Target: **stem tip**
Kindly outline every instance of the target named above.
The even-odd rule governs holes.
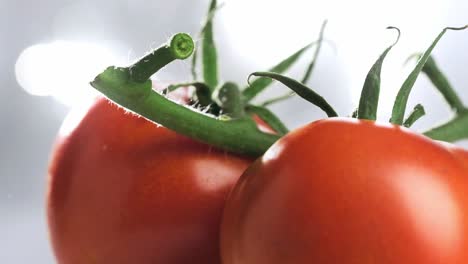
[[[178,33],[173,36],[170,41],[170,49],[175,58],[180,59],[185,59],[187,58],[193,53],[195,46],[193,39],[188,34],[184,33]]]

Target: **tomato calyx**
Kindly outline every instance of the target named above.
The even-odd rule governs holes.
[[[431,52],[442,37],[448,30],[463,30],[468,28],[468,25],[461,27],[447,27],[442,30],[429,47],[420,57],[419,61],[402,85],[395,100],[391,118],[389,122],[396,125],[407,127],[411,126],[426,113],[424,108],[421,104],[417,104],[407,118],[405,118],[406,109],[409,96],[418,76],[422,72],[426,74],[448,103],[455,112],[455,117],[446,123],[423,133],[425,135],[433,139],[442,141],[453,142],[461,139],[468,138],[468,109],[462,102],[445,77],[437,67],[434,61],[430,56]],[[371,68],[365,80],[358,108],[352,113],[351,117],[366,120],[377,120],[377,112],[380,89],[380,77],[382,65],[386,56],[389,52],[398,42],[400,35],[400,30],[395,27],[389,27],[386,29],[394,29],[398,31],[398,36],[395,42],[386,49],[380,56]],[[274,72],[254,72],[248,77],[256,76],[273,79],[282,83],[303,98],[322,109],[329,117],[334,117],[338,115],[325,99],[304,84],[288,77]]]
[[[110,67],[96,78],[91,84],[95,88],[104,94],[110,99],[118,104],[131,111],[137,113],[154,122],[161,124],[170,129],[179,133],[208,143],[214,146],[241,154],[252,156],[259,156],[272,144],[277,140],[279,136],[271,134],[264,133],[258,130],[253,120],[248,117],[233,119],[225,119],[217,118],[178,104],[174,102],[157,92],[151,89],[151,85],[150,81],[143,83],[138,83],[124,77],[129,76],[120,68]],[[131,96],[129,96],[129,91],[131,91]]]
[[[194,139],[231,152],[256,157],[261,155],[281,136],[287,133],[288,129],[276,115],[264,106],[252,104],[251,100],[268,87],[273,82],[268,80],[256,80],[243,89],[233,82],[221,82],[219,77],[217,51],[213,35],[213,21],[216,11],[220,8],[216,0],[212,0],[208,10],[207,16],[199,35],[200,43],[200,48],[196,48],[191,37],[184,33],[176,34],[168,43],[153,51],[129,67],[109,67],[91,82],[92,86],[117,104],[145,118],[179,133]],[[151,82],[150,77],[171,62],[188,58],[192,53],[192,81],[172,84],[159,93],[151,89]],[[305,72],[304,81],[308,80],[310,76],[323,39],[323,32],[327,22],[323,23],[319,39],[307,45],[294,53],[270,69],[275,72],[281,73],[287,70],[313,46],[317,45],[313,60]],[[179,88],[193,88],[193,93],[188,105],[178,105],[165,96]],[[201,58],[202,73],[202,80],[197,79],[198,54]],[[259,127],[258,117],[270,128],[274,130],[274,134],[267,130],[263,130]]]
[[[277,116],[265,107],[297,94],[320,108],[330,117],[339,116],[336,110],[321,96],[306,86],[316,62],[317,57],[324,39],[324,31],[327,21],[322,24],[319,39],[303,47],[267,71],[252,72],[247,81],[248,85],[243,90],[234,82],[220,82],[217,53],[213,32],[213,21],[216,11],[220,8],[216,0],[212,0],[210,4],[205,22],[199,34],[201,40],[200,50],[196,48],[192,39],[188,34],[182,33],[176,34],[168,43],[153,51],[129,67],[110,67],[96,78],[91,85],[113,101],[133,112],[179,133],[231,152],[253,156],[260,156],[280,137],[288,132],[287,128]],[[409,127],[425,114],[424,106],[418,104],[410,115],[405,119],[406,106],[410,92],[418,76],[422,72],[427,74],[455,111],[457,115],[450,122],[423,133],[436,140],[453,141],[468,137],[468,112],[446,81],[440,71],[435,70],[431,63],[430,53],[447,30],[463,30],[466,26],[458,28],[446,27],[437,37],[421,57],[416,66],[403,84],[396,98],[390,123],[402,126]],[[358,108],[351,117],[369,120],[377,120],[377,112],[380,89],[380,73],[385,58],[400,37],[400,30],[395,27],[387,27],[398,31],[398,36],[395,42],[385,50],[371,68],[365,80]],[[161,94],[152,90],[150,77],[166,65],[178,59],[185,59],[192,55],[192,81],[173,84],[169,85]],[[309,49],[316,44],[314,56],[301,81],[282,75],[287,70]],[[269,86],[276,80],[293,90],[285,95],[270,99],[259,105],[252,104],[252,100]],[[164,96],[169,93],[182,87],[193,87],[193,92],[189,107],[175,104]],[[262,132],[253,121],[254,116],[262,119],[276,134]],[[197,67],[200,63],[202,67],[202,80],[198,80]],[[201,63],[196,59],[201,55]],[[251,81],[254,76],[259,77]]]
[[[424,53],[413,70],[409,75],[402,85],[400,89],[396,98],[392,112],[392,116],[390,122],[398,125],[402,125],[404,117],[408,99],[413,86],[419,74],[422,70],[430,55],[435,46],[446,32],[448,30],[462,30],[468,28],[468,25],[467,25],[463,27],[448,27],[444,28],[429,47]]]

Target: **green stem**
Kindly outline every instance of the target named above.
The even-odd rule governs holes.
[[[142,83],[147,81],[152,75],[165,66],[171,62],[177,59],[185,59],[191,55],[194,49],[194,43],[192,39],[188,34],[183,33],[179,33],[174,35],[168,43],[149,53],[134,64],[128,67],[130,75],[130,77],[133,81]]]
[[[94,79],[91,85],[113,101],[129,110],[134,112],[156,123],[164,126],[176,132],[194,139],[235,153],[256,157],[262,155],[278,138],[278,136],[260,132],[257,128],[256,124],[248,117],[236,119],[223,120],[212,117],[178,104],[166,98],[153,90],[149,80],[143,83],[133,81],[127,68],[120,68],[110,67]]]
[[[404,122],[403,125],[405,127],[410,127],[418,120],[426,114],[424,107],[420,104],[417,104],[414,108],[413,110]]]
[[[198,48],[197,46],[193,53],[191,63],[191,71],[192,79],[194,82],[198,80],[197,66],[198,52]]]
[[[461,100],[455,91],[450,84],[448,80],[445,76],[440,70],[432,56],[428,58],[428,59],[422,70],[428,77],[433,84],[439,91],[443,96],[452,109],[457,113],[461,112],[466,110],[466,108]]]
[[[450,121],[446,123],[432,129],[423,134],[433,139],[438,140],[449,142],[454,142],[459,140],[468,138],[468,111],[463,111],[465,112],[460,113],[454,118]]]
[[[213,25],[212,21],[214,17],[214,13],[216,9],[217,4],[217,0],[212,0],[208,12],[207,19],[206,23],[203,28],[201,33],[202,43],[202,53],[203,73],[203,77],[206,84],[214,91],[218,84],[218,72],[217,53],[216,46],[214,41],[213,32]]]
[[[308,67],[302,80],[301,83],[306,84],[310,78],[312,72],[316,63],[317,59],[321,49],[325,28],[327,24],[327,20],[324,20],[324,21],[322,24],[319,35],[319,38],[317,42],[318,44],[316,49],[315,50],[312,61],[311,62],[308,66]]]

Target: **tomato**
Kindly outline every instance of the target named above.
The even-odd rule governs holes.
[[[47,201],[48,218],[51,239],[58,262],[62,264],[105,263],[152,263],[186,264],[191,263],[220,263],[219,250],[219,224],[227,194],[244,170],[252,160],[223,152],[175,133],[129,113],[104,99],[99,99],[92,106],[74,129],[59,138],[52,156],[49,172],[49,186]]]
[[[458,159],[460,159],[461,163],[463,163],[465,167],[467,170],[468,172],[468,151],[459,147],[451,146],[449,146],[449,150],[450,148],[451,150]]]
[[[454,148],[450,148],[398,126],[340,118],[332,118],[312,123],[290,133],[276,143],[242,175],[227,201],[222,222],[221,237],[221,253],[224,264],[275,264],[279,263],[310,264],[360,264],[365,263],[398,264],[420,263],[431,264],[468,264],[468,152]]]

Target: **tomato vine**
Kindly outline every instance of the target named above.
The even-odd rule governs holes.
[[[339,116],[336,110],[320,95],[306,86],[316,62],[322,44],[326,21],[322,24],[319,39],[305,46],[273,67],[268,72],[253,72],[248,79],[248,86],[241,90],[235,82],[225,82],[219,85],[217,51],[213,35],[213,18],[219,7],[216,0],[211,1],[206,20],[200,32],[203,80],[197,80],[197,50],[191,37],[184,33],[177,34],[166,44],[151,52],[129,67],[110,67],[92,81],[91,85],[116,103],[150,120],[177,132],[228,151],[253,156],[259,156],[280,137],[289,131],[286,127],[266,106],[296,94],[319,107],[330,117]],[[409,96],[418,76],[421,72],[425,73],[455,111],[456,116],[448,122],[423,133],[431,138],[451,142],[468,137],[468,111],[430,56],[431,52],[447,30],[462,30],[467,27],[448,27],[443,30],[419,59],[418,63],[402,85],[395,100],[390,121],[394,124],[409,127],[425,114],[424,107],[419,103],[405,119],[406,108]],[[358,108],[352,116],[360,119],[377,120],[377,112],[380,88],[382,65],[387,55],[400,38],[400,29],[393,27],[388,27],[398,31],[398,36],[395,42],[382,53],[370,70],[365,80]],[[192,71],[193,81],[169,85],[162,94],[152,90],[150,77],[166,65],[178,59],[185,59],[192,55]],[[317,45],[312,62],[308,66],[301,82],[282,74],[301,58],[313,45]],[[268,100],[260,105],[255,105],[250,102],[268,87],[274,80],[279,81],[292,90],[288,94]],[[178,88],[187,86],[194,87],[191,107],[179,105],[164,96]],[[261,132],[252,119],[252,115],[256,115],[274,129],[276,134]],[[250,82],[253,76],[259,77]]]

